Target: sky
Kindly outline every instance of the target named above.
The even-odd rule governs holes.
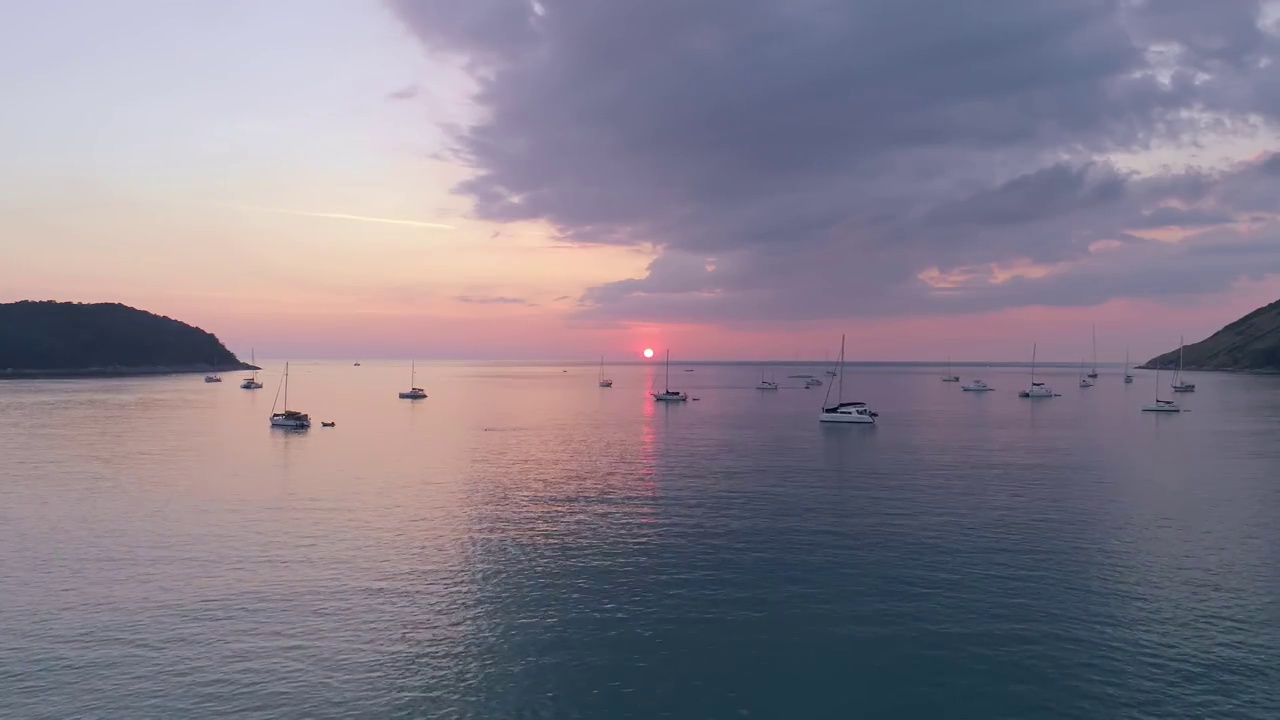
[[[1101,360],[1142,359],[1212,331],[1280,295],[1280,5],[1261,0],[701,0],[223,0],[53,0],[7,6],[0,28],[0,298],[121,302],[203,326],[241,355],[254,346],[259,357],[637,359],[643,347],[670,348],[680,359],[787,359],[831,354],[847,332],[852,360],[1022,360],[1038,342],[1042,358],[1073,362],[1086,354],[1096,325]]]

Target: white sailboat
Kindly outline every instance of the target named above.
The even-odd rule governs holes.
[[[260,389],[264,386],[257,378],[257,370],[254,370],[251,377],[246,378],[245,377],[239,388],[246,389]],[[255,351],[251,347],[251,365],[256,365]]]
[[[397,396],[401,399],[422,399],[428,397],[423,389],[416,386],[416,361],[411,360],[411,390],[399,392]]]
[[[1080,370],[1079,386],[1083,388],[1093,387],[1094,383],[1091,377],[1096,377],[1096,372],[1088,374],[1085,374],[1084,369],[1084,361],[1082,358]]]
[[[1096,324],[1092,328],[1092,351],[1093,355],[1092,360],[1092,369],[1086,376],[1088,379],[1098,379],[1096,342]]]
[[[761,370],[760,379],[756,387],[759,390],[777,390],[779,387],[777,382],[765,379],[764,372],[765,371]]]
[[[599,375],[598,382],[598,386],[602,388],[611,388],[614,382],[610,379],[605,377],[604,373],[603,356],[601,356]]]
[[[951,358],[948,356],[947,365],[947,373],[940,378],[944,382],[960,382],[960,378],[952,373],[951,366]]]
[[[1029,388],[1018,393],[1018,396],[1022,398],[1050,398],[1054,397],[1053,391],[1045,383],[1035,381],[1035,373],[1037,345],[1033,343],[1033,354],[1031,368],[1031,384]]]
[[[666,365],[664,387],[663,392],[650,392],[655,401],[668,402],[683,402],[688,400],[688,394],[678,391],[674,391],[669,388],[669,370],[670,352],[667,348],[666,355]]]
[[[288,391],[289,364],[286,363],[281,387],[277,391],[277,401],[283,388],[284,396],[283,411],[275,412],[276,404],[274,400],[270,420],[271,426],[276,427],[295,429],[307,429],[312,425],[309,415],[301,412],[288,409],[287,395]]]
[[[969,383],[961,386],[962,391],[979,392],[991,391],[995,389],[987,385],[982,379],[975,379]]]
[[[1194,392],[1196,388],[1195,384],[1186,382],[1182,377],[1183,365],[1184,338],[1180,336],[1179,360],[1173,383],[1171,385],[1173,392]]]
[[[1132,384],[1134,380],[1134,376],[1130,373],[1129,354],[1128,348],[1126,351],[1124,378],[1124,384]]]
[[[843,371],[845,352],[845,338],[842,334],[841,349],[837,366],[837,403],[833,405],[828,404],[830,390],[829,386],[819,417],[819,422],[874,424],[878,413],[872,412],[865,402],[843,402]]]
[[[1152,412],[1175,413],[1183,411],[1173,400],[1161,400],[1159,397],[1159,390],[1160,386],[1159,379],[1159,362],[1156,366],[1155,395],[1156,395],[1154,404],[1142,406],[1142,412]]]
[[[222,381],[221,377],[216,374],[206,375],[204,378],[204,382],[209,383],[221,383]]]

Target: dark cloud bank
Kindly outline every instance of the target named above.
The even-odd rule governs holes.
[[[1226,168],[1178,167],[1140,173],[1121,170],[1106,157],[1220,137],[1273,132],[1280,116],[1280,32],[1254,0],[539,0],[393,0],[392,8],[431,51],[461,58],[476,79],[483,120],[458,132],[455,151],[476,173],[457,190],[474,199],[477,215],[494,221],[547,220],[571,242],[654,245],[662,249],[645,276],[595,287],[581,299],[584,313],[603,318],[716,321],[989,310],[1028,304],[1086,305],[1114,298],[1214,292],[1237,280],[1280,272],[1280,155],[1266,155]],[[1195,235],[1177,244],[1148,238],[1173,226]],[[1014,266],[1041,269],[1009,274]]]

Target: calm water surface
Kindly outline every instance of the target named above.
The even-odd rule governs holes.
[[[1093,389],[1078,389],[1074,369],[1046,373],[1063,397],[1035,402],[1016,398],[1025,370],[982,370],[996,393],[966,394],[928,368],[872,367],[850,371],[845,386],[883,413],[877,426],[820,426],[815,419],[823,390],[755,391],[759,368],[727,365],[673,368],[673,383],[702,401],[658,406],[647,397],[651,367],[613,367],[614,389],[597,389],[593,367],[419,366],[427,401],[398,401],[409,371],[399,363],[294,363],[290,406],[339,425],[295,435],[266,426],[280,367],[268,363],[264,391],[242,391],[234,374],[217,386],[193,377],[0,383],[0,718],[1278,718],[1280,707],[1280,378],[1202,375],[1181,416],[1143,415],[1138,408],[1154,394],[1151,373],[1126,387],[1112,370]],[[822,369],[773,368],[783,385],[787,374]]]

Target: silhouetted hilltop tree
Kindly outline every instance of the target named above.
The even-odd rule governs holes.
[[[159,369],[190,370],[232,370],[246,367],[212,334],[179,321],[116,303],[85,304],[49,301],[23,301],[0,304],[0,371],[49,371]]]

